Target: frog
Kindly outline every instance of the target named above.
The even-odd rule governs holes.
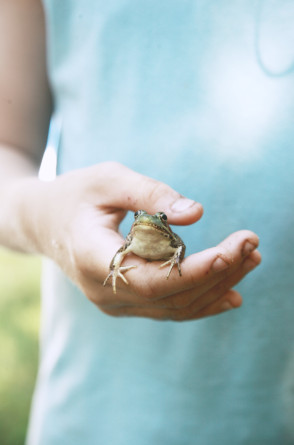
[[[170,265],[166,277],[168,279],[175,264],[178,270],[179,276],[182,276],[181,263],[185,255],[186,246],[182,240],[177,234],[173,232],[168,223],[166,214],[160,211],[152,215],[143,210],[139,210],[134,213],[134,221],[122,247],[116,252],[109,266],[109,273],[104,281],[103,285],[104,287],[110,278],[112,281],[112,289],[114,294],[116,294],[116,284],[118,277],[128,286],[128,281],[123,274],[129,270],[138,267],[134,265],[126,266],[121,265],[126,255],[132,253],[149,261],[161,260],[165,262],[158,267],[161,268]]]

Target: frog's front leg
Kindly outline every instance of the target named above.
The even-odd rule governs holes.
[[[138,267],[133,265],[131,266],[121,266],[121,264],[125,256],[129,253],[130,249],[128,249],[129,245],[130,244],[126,244],[120,248],[114,256],[110,264],[109,270],[110,269],[109,273],[104,281],[103,286],[105,286],[110,277],[111,279],[112,277],[112,283],[113,293],[116,294],[116,284],[117,278],[121,278],[124,282],[124,283],[128,285],[128,281],[122,273],[134,268]]]
[[[159,268],[162,268],[170,264],[170,267],[167,274],[166,279],[168,279],[173,268],[176,263],[178,270],[180,276],[182,276],[181,268],[180,264],[184,257],[185,253],[185,245],[179,245],[174,254],[170,259],[159,266]]]

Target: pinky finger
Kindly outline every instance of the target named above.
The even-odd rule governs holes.
[[[242,298],[238,291],[231,289],[226,292],[217,300],[203,308],[199,311],[195,315],[194,319],[198,319],[220,314],[239,307],[242,305]]]

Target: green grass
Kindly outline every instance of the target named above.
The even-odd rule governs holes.
[[[38,353],[38,338],[40,311],[40,277],[41,263],[39,258],[12,253],[0,248],[0,439],[1,445],[23,445],[25,437],[32,394],[37,371]]]

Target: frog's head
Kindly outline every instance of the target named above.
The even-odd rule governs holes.
[[[168,225],[167,221],[167,217],[165,213],[161,212],[157,212],[156,214],[152,215],[148,214],[145,210],[139,210],[135,212],[134,216],[135,220],[133,226],[135,227],[140,225],[145,226],[151,226],[157,229],[170,231],[169,225]]]

